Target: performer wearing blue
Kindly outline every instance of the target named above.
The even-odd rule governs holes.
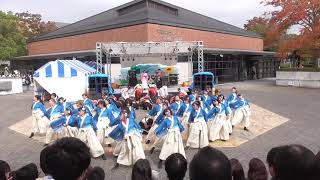
[[[236,102],[233,105],[233,106],[235,110],[234,115],[232,121],[232,126],[233,126],[240,124],[243,120],[244,124],[244,130],[249,131],[250,121],[250,114],[251,116],[250,106],[247,100],[245,100],[241,94],[238,94],[238,98]]]
[[[126,107],[130,110],[130,116],[131,114],[132,118],[136,119],[136,116],[135,109],[132,105],[132,103],[131,98],[130,100],[129,98],[125,100],[125,103]]]
[[[192,105],[193,103],[194,102],[196,101],[197,94],[195,90],[192,90],[190,96],[189,94],[189,98]]]
[[[176,116],[180,109],[182,105],[182,101],[181,101],[179,96],[178,95],[174,97],[174,101],[170,106],[170,108],[174,116]]]
[[[161,150],[159,157],[160,160],[158,166],[160,170],[162,167],[162,161],[167,159],[170,155],[175,153],[179,153],[185,157],[185,153],[181,134],[184,130],[184,129],[179,120],[177,116],[173,116],[172,113],[171,109],[168,108],[164,110],[165,118],[157,128],[155,131],[156,135],[158,139],[163,139],[163,141],[161,144],[162,147]],[[155,148],[156,147],[152,147],[151,152],[152,153]]]
[[[32,119],[33,117],[32,123],[33,129],[29,137],[30,138],[32,138],[35,134],[36,133],[45,133],[47,128],[47,125],[49,121],[46,115],[46,109],[43,104],[39,95],[35,95],[33,99],[32,110]]]
[[[189,96],[185,96],[184,98],[184,102],[181,107],[179,113],[178,111],[178,116],[180,119],[181,124],[182,124],[185,129],[185,131],[181,134],[186,135],[184,134],[188,135],[189,129],[189,117],[192,110],[192,104],[191,106]]]
[[[47,129],[45,141],[45,146],[47,146],[52,140],[53,135],[56,134],[58,138],[64,137],[63,136],[63,129],[62,127],[64,123],[64,118],[60,118],[64,115],[63,107],[53,99],[50,99],[49,102],[50,107],[51,107],[47,112],[47,116],[50,120],[50,125]]]
[[[224,96],[222,93],[218,98],[220,103],[227,109],[225,109],[226,119],[227,126],[229,133],[230,136],[232,133],[232,126],[231,119],[232,121],[231,116],[231,114],[229,106],[228,101],[226,101]]]
[[[149,130],[148,134],[146,138],[146,144],[149,144],[151,140],[153,140],[155,138],[154,133],[155,130],[161,122],[163,118],[163,116],[162,114],[164,109],[163,107],[162,100],[159,98],[156,99],[156,103],[153,107],[151,111],[149,111],[148,116],[149,117],[153,117],[153,124],[150,130]]]
[[[64,113],[65,114],[64,119],[65,117],[64,130],[64,135],[67,137],[76,137],[78,134],[78,129],[77,125],[79,120],[79,118],[76,114],[72,114],[72,110],[68,108],[67,108]]]
[[[208,136],[207,123],[206,125],[207,120],[207,116],[205,111],[204,110],[200,108],[200,102],[196,101],[193,104],[193,109],[190,114],[189,121],[190,127],[190,131],[188,139],[186,145],[187,147],[198,148],[202,148],[209,145]]]
[[[125,107],[125,108],[121,109],[121,113],[120,118],[121,121],[117,126],[109,135],[109,137],[113,138],[114,140],[118,141],[118,148],[115,149],[114,155],[117,155],[117,161],[114,168],[118,168],[119,164],[129,166],[134,164],[137,160],[141,159],[145,159],[145,156],[142,144],[142,130],[136,122],[130,115],[130,113],[129,109]]]
[[[62,97],[60,97],[58,101],[63,108],[63,112],[64,111],[67,109],[71,109],[72,111],[73,107],[72,104],[70,102],[66,102],[66,101],[67,100]]]
[[[115,117],[119,117],[120,113],[120,109],[118,108],[117,107],[117,106],[111,103],[113,101],[109,99],[105,99],[106,107],[106,108],[112,112],[113,116],[113,117],[117,118]]]
[[[111,111],[111,109],[107,109],[106,106],[107,106],[104,100],[99,100],[98,102],[98,106],[100,109],[98,116],[97,129],[97,136],[101,144],[106,144],[110,147],[112,142],[114,142],[108,136],[110,132],[114,129],[111,125],[112,124],[114,124],[115,119],[119,117],[114,117]]]
[[[93,103],[91,99],[89,99],[87,94],[85,92],[83,95],[82,93],[83,101],[83,105],[86,110],[86,111],[90,116],[94,117],[96,114],[96,108]]]
[[[237,99],[237,91],[236,87],[232,87],[232,93],[228,96],[226,100],[228,104],[228,108],[230,115],[230,117],[232,120],[234,113],[235,108],[234,110],[233,105],[236,101]]]
[[[210,110],[212,102],[212,100],[211,96],[208,95],[208,90],[204,90],[204,94],[201,96],[201,100],[203,105],[203,108],[207,109],[205,110]]]
[[[215,100],[213,101],[214,105],[214,109],[213,107],[208,114],[209,119],[208,126],[209,136],[209,140],[212,142],[219,139],[225,141],[229,139],[229,132],[226,119],[226,112],[227,108],[217,100]]]
[[[212,96],[212,101],[217,100],[218,100],[218,97],[221,93],[222,92],[218,89],[215,90],[215,94],[216,95]]]
[[[104,160],[106,160],[106,158],[104,154],[104,150],[97,137],[94,131],[95,130],[97,129],[94,122],[93,121],[92,117],[88,114],[86,113],[86,109],[84,108],[80,108],[82,109],[79,109],[80,118],[78,122],[79,133],[78,134],[78,138],[85,143],[86,143],[90,150],[91,155],[95,158],[100,157]]]

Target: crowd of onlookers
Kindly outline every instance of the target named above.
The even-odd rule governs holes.
[[[183,180],[189,166],[189,178],[192,180],[266,180],[270,179],[275,180],[320,180],[320,152],[316,155],[306,147],[299,145],[285,145],[283,146],[275,147],[270,150],[267,155],[267,167],[261,159],[255,158],[251,159],[249,163],[249,168],[246,175],[240,162],[236,159],[230,159],[222,152],[209,146],[200,149],[194,156],[189,164],[183,155],[177,153],[169,156],[165,161],[165,170],[167,174],[167,179],[172,180]],[[4,161],[0,161],[0,180],[33,180],[38,179],[43,180],[47,179],[64,180],[99,180],[108,179],[103,169],[99,167],[90,167],[91,160],[90,149],[83,142],[76,138],[68,137],[56,141],[42,150],[40,154],[40,167],[45,176],[39,179],[39,171],[36,165],[32,163],[24,166],[17,170],[11,171],[9,164]],[[154,180],[159,178],[159,173],[151,169],[150,162],[146,159],[140,159],[134,165],[132,169],[131,180]]]

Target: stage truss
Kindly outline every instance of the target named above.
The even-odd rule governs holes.
[[[110,43],[96,42],[96,53],[97,69],[97,73],[103,73],[111,75],[111,57],[118,57],[122,58],[133,57],[150,57],[169,56],[173,56],[184,55],[188,56],[188,63],[190,64],[189,68],[189,78],[191,78],[193,73],[193,61],[192,57],[195,52],[197,53],[198,72],[203,72],[204,63],[203,54],[203,41],[177,41],[173,42],[124,42]],[[105,67],[105,72],[103,72],[103,67]],[[103,59],[105,55],[105,60]]]

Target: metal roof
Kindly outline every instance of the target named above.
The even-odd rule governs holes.
[[[100,31],[117,28],[149,23],[178,27],[200,30],[206,31],[223,33],[258,38],[263,38],[254,32],[250,32],[235,26],[223,22],[200,14],[159,0],[136,0],[125,4],[79,21],[65,26],[55,31],[35,37],[30,41],[39,41],[70,36]],[[170,8],[177,12],[176,16],[159,9],[148,6],[141,6],[141,3],[156,3],[164,7]],[[129,9],[125,14],[119,14],[120,10],[132,7],[135,6],[138,8]]]

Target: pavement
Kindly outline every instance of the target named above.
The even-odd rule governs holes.
[[[230,158],[237,158],[247,171],[248,164],[251,158],[256,157],[265,161],[267,153],[272,147],[287,144],[302,144],[309,148],[316,153],[320,150],[320,143],[317,138],[320,137],[320,116],[319,112],[320,102],[320,89],[311,89],[275,86],[274,78],[273,79],[259,80],[249,81],[220,85],[217,88],[221,89],[224,94],[229,94],[231,87],[236,86],[241,93],[254,105],[261,108],[261,112],[266,112],[265,114],[261,113],[256,113],[262,117],[254,123],[271,124],[267,121],[273,121],[282,118],[284,121],[249,140],[235,147],[217,147],[221,150]],[[16,169],[28,163],[33,162],[39,166],[39,156],[43,143],[35,139],[29,139],[25,135],[10,129],[10,127],[30,117],[31,111],[32,92],[28,92],[21,94],[0,96],[0,159],[7,161],[11,165],[12,169]],[[121,167],[111,172],[115,160],[112,156],[108,155],[108,160],[92,159],[92,166],[101,166],[105,170],[107,179],[121,180],[130,178],[132,167]],[[166,179],[166,175],[164,168],[160,170],[157,169],[158,156],[160,152],[156,151],[151,155],[145,150],[147,158],[150,162],[153,169],[160,172],[160,179]],[[189,163],[197,150],[192,149],[185,152]],[[188,171],[185,178],[188,179]]]

